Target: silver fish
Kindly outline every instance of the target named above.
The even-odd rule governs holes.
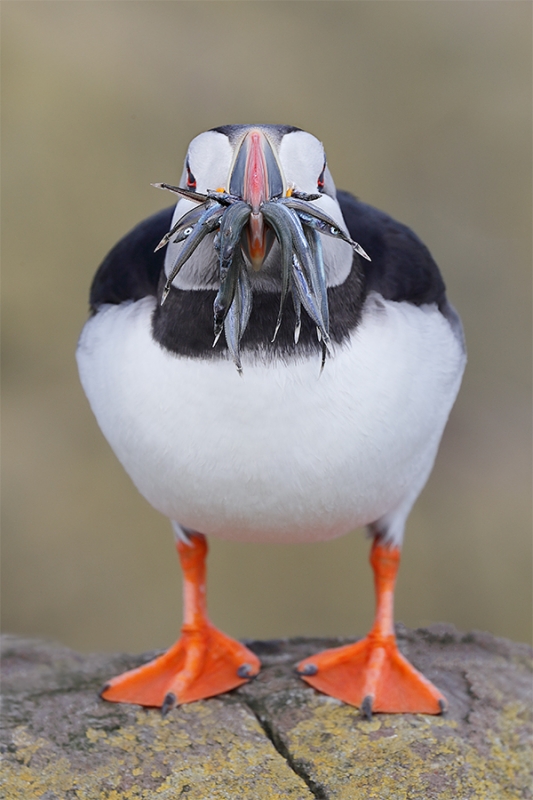
[[[221,280],[223,279],[225,271],[228,269],[234,254],[236,247],[240,240],[243,229],[251,213],[251,207],[243,201],[231,205],[226,209],[221,220],[218,246],[220,255],[220,259],[219,263]]]
[[[161,240],[153,252],[156,252],[167,244],[175,234],[174,243],[182,241],[192,233],[195,226],[205,212],[208,206],[203,204],[192,209],[179,219],[172,228]],[[218,206],[219,215],[222,216],[225,209]],[[215,225],[209,229],[213,230],[219,225]],[[210,207],[214,207],[211,203]]]
[[[325,343],[329,343],[329,331],[321,311],[325,303],[327,308],[327,293],[325,282],[321,281],[318,272],[318,267],[314,260],[301,224],[297,215],[292,209],[285,207],[285,211],[292,236],[294,254],[293,259],[293,274],[295,278],[294,284],[296,288],[301,302],[306,311],[320,330]]]
[[[224,331],[227,344],[238,371],[242,374],[242,366],[240,356],[240,343],[245,331],[250,317],[252,306],[252,290],[249,276],[241,251],[236,258],[238,273],[233,301],[230,305],[224,321]]]
[[[281,324],[285,301],[290,285],[290,277],[292,269],[292,235],[290,227],[287,221],[286,214],[283,208],[274,202],[269,202],[262,205],[262,212],[265,219],[271,226],[274,231],[280,245],[281,253],[281,291],[279,311],[273,337],[271,341],[274,342]]]
[[[311,227],[326,235],[342,239],[352,246],[361,256],[370,261],[370,257],[359,244],[346,235],[332,218],[312,204],[293,196],[281,199],[277,201],[296,211],[303,223]]]
[[[205,209],[193,230],[186,240],[174,265],[166,281],[161,300],[161,306],[164,303],[170,291],[172,282],[180,270],[196,249],[204,238],[211,232],[209,224],[204,224],[213,218],[218,219],[219,209],[215,206]]]

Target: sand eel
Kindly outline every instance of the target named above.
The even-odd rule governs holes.
[[[393,595],[406,519],[431,470],[446,421],[458,391],[466,359],[460,318],[446,299],[444,282],[428,250],[408,228],[335,187],[320,141],[293,126],[239,125],[216,128],[197,136],[190,145],[179,186],[156,184],[177,196],[177,205],[142,222],[117,244],[98,269],[90,293],[91,316],[82,331],[77,354],[82,384],[102,431],[141,494],[172,522],[184,577],[184,622],[178,642],[158,659],[110,680],[101,694],[105,700],[161,707],[165,714],[174,706],[228,691],[259,673],[260,661],[248,648],[217,630],[207,618],[205,590],[206,536],[261,542],[313,542],[332,538],[367,525],[373,537],[371,563],[375,578],[377,609],[371,633],[356,644],[316,654],[297,665],[298,674],[314,688],[361,708],[367,717],[374,711],[440,713],[446,706],[445,697],[398,652],[393,629]]]

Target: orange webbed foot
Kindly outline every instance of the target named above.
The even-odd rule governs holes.
[[[164,654],[143,666],[124,673],[114,678],[105,685],[100,695],[106,701],[161,707],[163,715],[175,706],[214,696],[231,690],[253,678],[259,672],[260,662],[256,655],[242,644],[221,632],[209,621],[206,611],[206,568],[207,542],[203,535],[191,532],[187,536],[177,539],[176,544],[183,572],[184,582],[184,622],[179,640]]]
[[[446,700],[439,690],[410,664],[398,650],[393,628],[393,599],[395,582],[399,566],[400,552],[398,548],[387,546],[377,534],[374,540],[370,559],[374,574],[376,597],[376,614],[373,627],[368,636],[355,644],[328,650],[300,662],[296,669],[303,679],[317,690],[350,704],[361,708],[363,714],[370,718],[373,711],[393,713],[415,713],[440,714],[447,708]]]
[[[352,645],[331,649],[306,659],[298,664],[297,671],[306,682],[321,692],[361,708],[363,714],[370,719],[372,712],[441,714],[446,708],[446,700],[437,688],[410,664],[399,651],[393,636],[378,640],[371,635]]]
[[[258,674],[260,667],[259,659],[247,648],[239,642],[224,634],[208,622],[201,630],[182,629],[182,636],[166,653],[145,665],[122,674],[110,680],[101,692],[101,697],[107,701],[129,703],[145,706],[161,707],[163,715],[177,705],[211,697],[234,689]]]

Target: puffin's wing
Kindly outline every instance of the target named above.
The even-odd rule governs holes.
[[[366,291],[377,291],[386,299],[396,301],[407,301],[417,305],[435,303],[442,309],[446,304],[445,285],[438,267],[427,248],[415,234],[406,226],[398,222],[385,213],[360,201],[348,192],[337,190],[337,198],[351,237],[360,244],[370,256],[371,261],[360,261],[365,277]]]
[[[90,291],[90,307],[93,314],[102,303],[119,304],[128,300],[136,301],[151,295],[156,296],[159,278],[164,265],[165,250],[154,252],[157,245],[170,228],[175,205],[158,212],[137,225],[117,243],[107,255],[95,274]]]

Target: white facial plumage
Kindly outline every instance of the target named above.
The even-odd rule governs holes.
[[[196,191],[203,193],[221,188],[229,190],[229,178],[242,137],[231,142],[227,134],[216,131],[207,131],[194,138],[189,146],[180,181],[180,186],[187,186],[187,164],[196,181]],[[324,168],[326,156],[322,143],[314,136],[304,131],[292,131],[282,136],[281,141],[274,138],[265,127],[258,125],[270,141],[282,172],[286,188],[292,188],[311,194],[317,192],[317,181]],[[217,255],[213,245],[214,234],[210,234],[201,244],[193,257],[187,262],[173,281],[175,287],[181,289],[218,289]],[[322,243],[328,287],[338,285],[345,280],[351,267],[353,254],[350,246],[345,242],[327,237],[323,237]],[[260,271],[252,275],[254,289],[279,292],[279,270],[280,252],[276,242]],[[339,204],[335,198],[335,183],[326,167],[324,192],[314,204],[333,219],[344,232],[348,233]],[[183,245],[170,242],[165,257],[165,273],[169,275]],[[197,205],[183,197],[178,202],[173,216],[172,225]]]

